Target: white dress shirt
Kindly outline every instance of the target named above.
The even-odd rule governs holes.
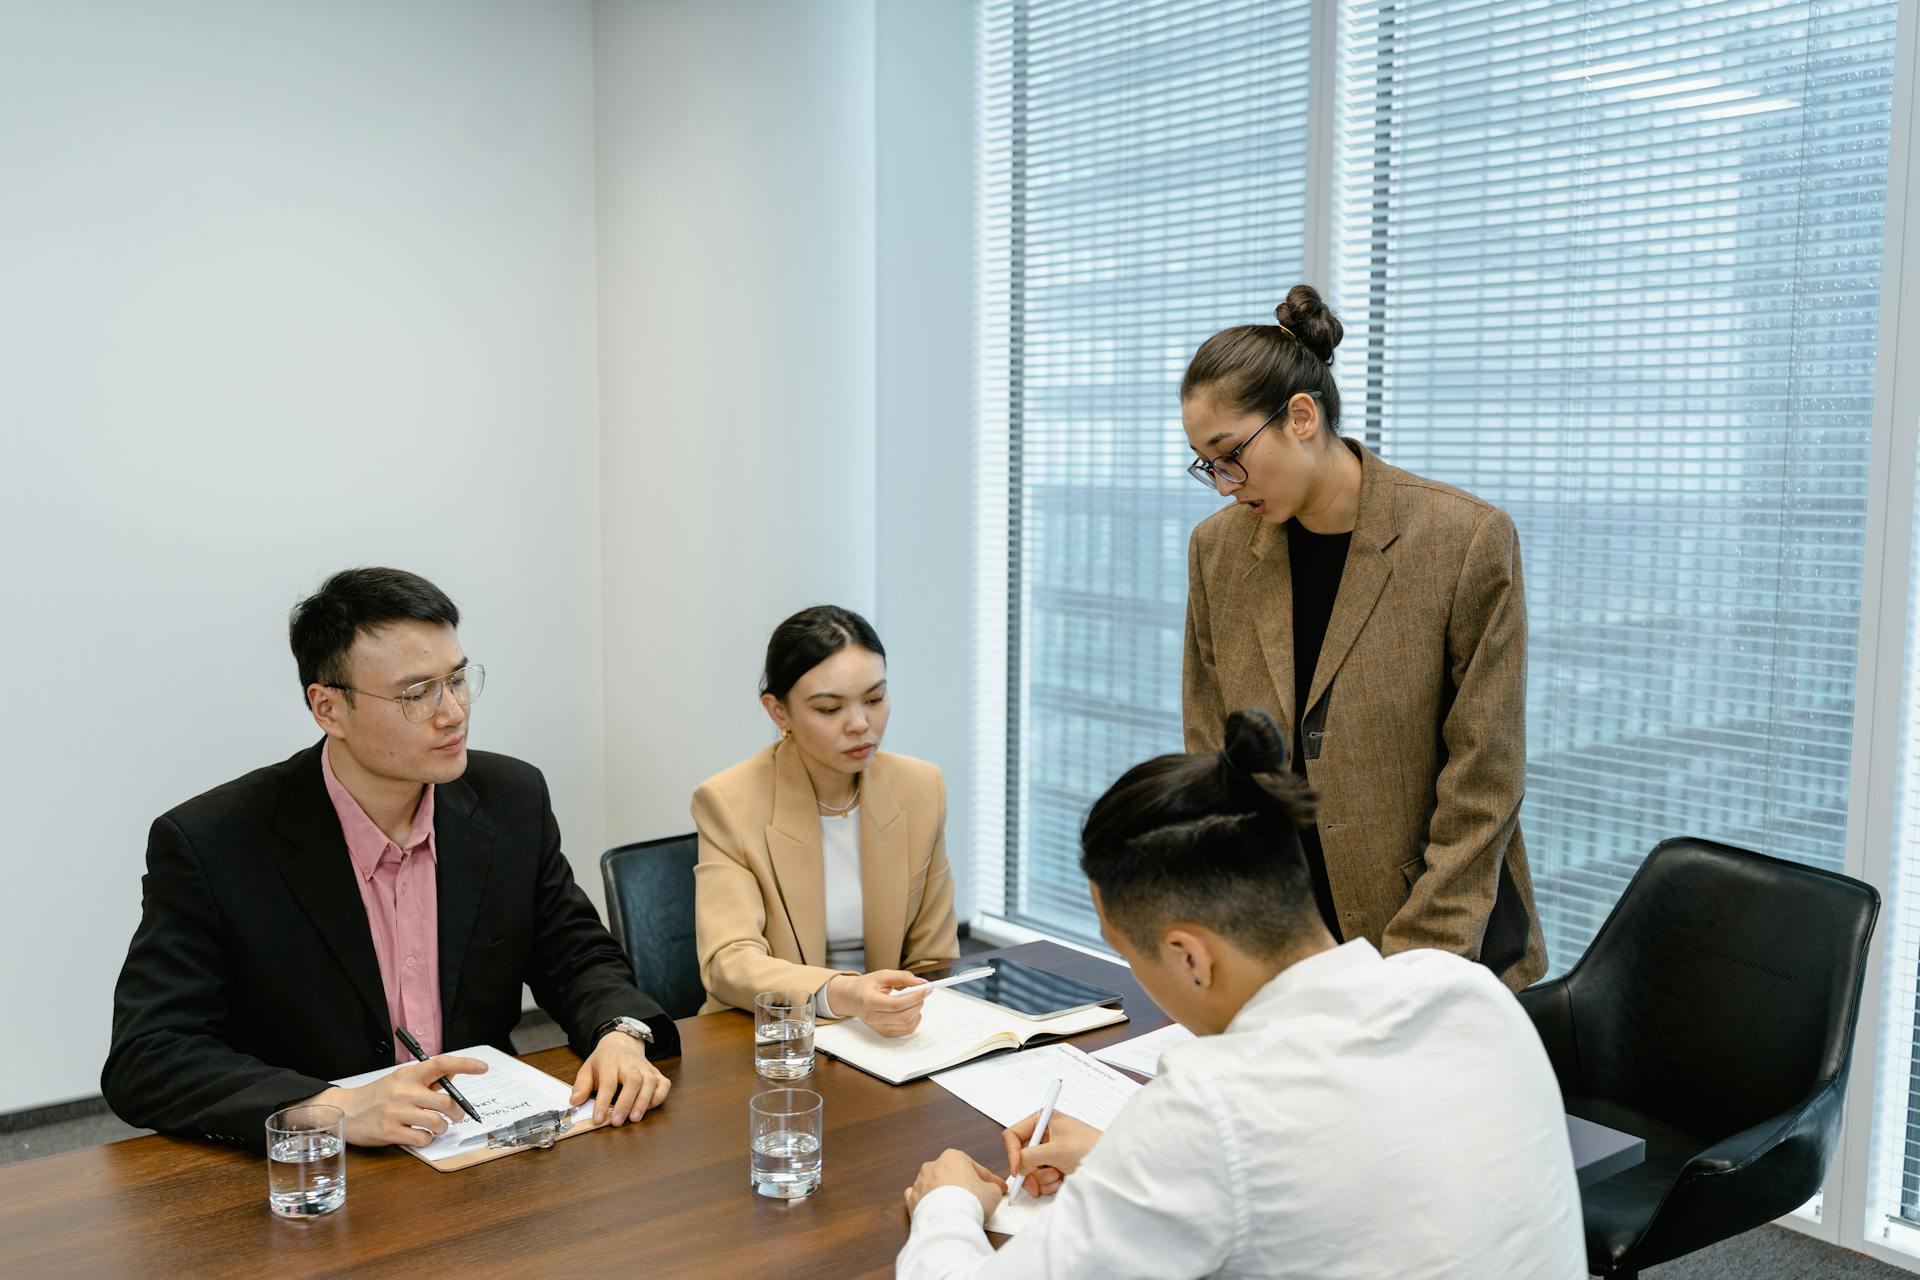
[[[1448,953],[1420,949],[1384,959],[1362,939],[1297,962],[1260,989],[1221,1035],[1201,1037],[1167,1052],[1158,1077],[1137,1093],[1043,1214],[995,1254],[983,1232],[980,1203],[964,1189],[944,1186],[921,1199],[896,1267],[899,1280],[998,1277],[1026,1280],[1180,1280],[1191,1277],[1310,1277],[1314,1280],[1536,1280],[1573,1280],[1587,1276],[1580,1202],[1559,1088],[1536,1032],[1512,995],[1485,968]]]
[[[865,946],[859,810],[856,806],[844,816],[825,816],[821,817],[823,861],[825,932],[829,966],[846,967],[840,960],[853,959],[855,969],[864,968],[861,958]]]
[[[828,966],[846,972],[864,972],[864,903],[860,854],[860,817],[857,805],[844,816],[821,816],[825,928]],[[828,982],[815,994],[816,1014],[830,1019],[839,1015],[832,1008],[827,995]]]

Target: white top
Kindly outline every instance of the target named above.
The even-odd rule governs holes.
[[[979,1201],[959,1187],[938,1188],[920,1202],[896,1267],[899,1280],[968,1277],[1182,1280],[1193,1277],[1311,1277],[1315,1280],[1482,1280],[1493,1276],[1564,1280],[1587,1277],[1580,1201],[1560,1093],[1538,1036],[1515,999],[1485,968],[1448,953],[1422,949],[1383,959],[1367,941],[1356,940],[1291,966],[1252,997],[1224,1033],[1175,1047],[1059,1192],[1056,1203],[995,1254],[984,1235]]]
[[[825,902],[825,933],[829,967],[863,970],[864,934],[863,900],[860,856],[860,812],[857,806],[844,817],[821,816]],[[853,959],[852,965],[841,964],[840,959]]]

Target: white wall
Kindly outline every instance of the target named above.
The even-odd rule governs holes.
[[[876,526],[875,329],[874,5],[871,0],[742,0],[726,4],[601,0],[596,17],[608,840],[618,843],[691,831],[688,801],[697,782],[767,743],[772,731],[757,702],[757,683],[769,630],[798,607],[829,601],[869,614],[887,638],[892,616],[876,591],[877,541],[908,534]],[[895,731],[905,740],[913,712],[899,708]]]
[[[944,766],[963,909],[969,884],[969,655],[972,10],[967,0],[521,3],[0,2],[0,279],[0,513],[10,725],[0,741],[1,866],[16,886],[0,908],[8,1018],[42,1033],[0,1047],[0,1112],[93,1093],[107,1041],[112,984],[136,919],[146,826],[170,805],[312,741],[284,638],[285,610],[335,567],[384,561],[427,573],[463,605],[467,651],[490,667],[474,740],[545,768],[579,878],[598,901],[597,853],[608,844],[688,830],[691,788],[770,738],[754,691],[768,630],[797,607],[832,600],[869,614],[889,644],[896,708],[888,744]]]
[[[286,608],[335,567],[381,561],[427,573],[463,606],[467,649],[491,671],[473,742],[527,757],[546,769],[579,872],[596,894],[602,816],[591,13],[585,4],[447,0],[283,2],[0,2],[0,364],[0,664],[8,684],[0,757],[1,966],[10,1034],[0,1045],[0,1112],[94,1093],[107,1044],[112,985],[136,919],[147,824],[171,804],[313,741],[284,637]]]
[[[973,156],[974,5],[968,0],[887,0],[879,6],[877,50],[877,453],[879,474],[876,578],[897,718],[889,746],[940,763],[948,786],[947,840],[957,885],[956,904],[961,920],[972,916],[978,852],[972,847],[975,786],[972,682],[975,631],[970,610],[974,539],[973,282],[974,167]]]

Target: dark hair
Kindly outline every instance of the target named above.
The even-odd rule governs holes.
[[[795,614],[776,626],[769,641],[759,690],[783,702],[797,681],[811,669],[851,643],[868,650],[885,660],[885,651],[874,629],[863,617],[849,610],[831,605],[814,605]]]
[[[1191,360],[1181,383],[1181,401],[1202,390],[1242,413],[1274,414],[1299,392],[1317,393],[1329,432],[1337,436],[1340,417],[1340,395],[1331,371],[1335,349],[1343,337],[1343,327],[1313,287],[1298,283],[1275,310],[1276,325],[1238,325],[1207,338]]]
[[[1287,769],[1287,746],[1272,718],[1261,710],[1233,712],[1226,724],[1224,750],[1211,754],[1166,754],[1129,769],[1093,806],[1082,831],[1081,868],[1098,891],[1107,918],[1143,950],[1157,949],[1162,929],[1173,920],[1186,920],[1209,927],[1256,956],[1276,960],[1289,951],[1307,922],[1321,920],[1296,829],[1312,820],[1315,801],[1303,782]]]
[[[289,640],[298,669],[304,703],[306,689],[313,684],[344,685],[351,683],[348,653],[357,635],[398,621],[418,621],[458,628],[460,611],[451,599],[434,584],[416,574],[393,568],[367,567],[339,571],[326,580],[317,592],[296,604],[289,617]]]

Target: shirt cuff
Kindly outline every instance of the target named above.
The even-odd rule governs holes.
[[[914,1218],[917,1223],[929,1210],[937,1217],[964,1217],[984,1231],[985,1223],[984,1210],[978,1197],[964,1188],[951,1185],[943,1185],[924,1195],[915,1207]]]
[[[834,978],[830,978],[815,992],[814,1001],[816,1016],[821,1018],[832,1019],[838,1017],[831,1008],[828,999],[828,990]]]

